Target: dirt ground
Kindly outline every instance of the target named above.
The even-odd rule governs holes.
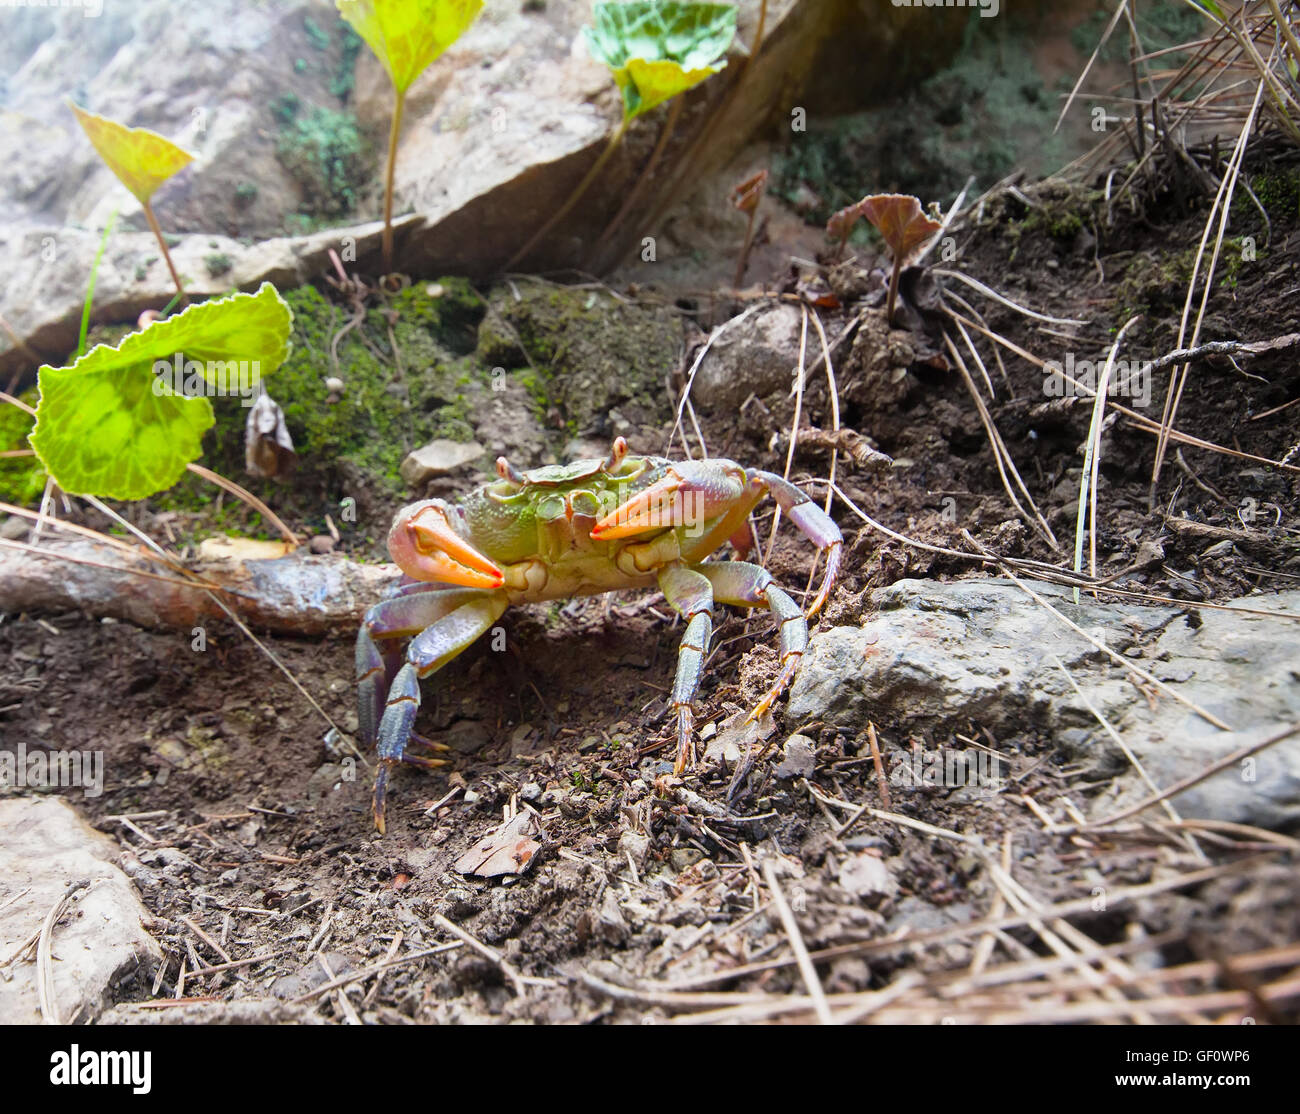
[[[1022,735],[1015,743],[971,733],[1010,755],[1010,781],[993,795],[935,788],[894,797],[891,808],[913,826],[852,813],[839,805],[884,807],[863,723],[784,723],[780,703],[767,745],[738,770],[712,764],[673,780],[668,692],[680,633],[661,597],[627,593],[507,612],[508,653],[478,644],[427,684],[419,730],[458,748],[450,771],[398,774],[391,789],[389,834],[378,839],[369,818],[370,766],[357,763],[285,677],[233,626],[209,628],[205,652],[191,650],[191,632],[159,631],[67,614],[9,616],[0,626],[0,731],[6,740],[106,752],[107,792],[76,806],[119,842],[168,958],[163,972],[141,970],[116,993],[131,1020],[192,1017],[238,999],[261,999],[256,1016],[375,1021],[642,1021],[703,1013],[720,1018],[812,1017],[782,907],[788,907],[831,1000],[900,1020],[983,1017],[1014,1005],[972,992],[945,999],[938,987],[984,965],[1043,963],[1053,948],[1024,918],[986,936],[962,926],[1014,912],[971,847],[924,827],[976,836],[1007,855],[1016,881],[1041,904],[1085,900],[1070,929],[1142,967],[1211,961],[1180,993],[1235,987],[1220,958],[1294,943],[1299,889],[1293,862],[1278,853],[1251,860],[1255,842],[1209,846],[1211,878],[1183,885],[1177,876],[1206,867],[1156,836],[1100,842],[1049,833],[1026,801],[1083,800],[1103,787],[1083,781],[1050,739]],[[1156,190],[1136,212],[1064,189],[1022,184],[994,195],[956,232],[957,258],[936,266],[962,271],[1043,314],[1087,320],[1071,340],[943,276],[929,276],[983,309],[990,328],[1045,359],[1098,358],[1134,312],[1125,351],[1149,359],[1174,348],[1188,250],[1199,240],[1207,205]],[[909,333],[837,350],[842,422],[900,463],[882,474],[839,462],[841,489],[871,516],[921,542],[963,549],[962,528],[1000,554],[1067,564],[1011,508],[969,393],[941,353],[934,318]],[[1289,526],[1300,520],[1296,473],[1203,449],[1171,445],[1154,505],[1149,496],[1155,438],[1122,416],[1110,430],[1100,471],[1100,575],[1124,572],[1127,586],[1194,602],[1297,586],[1300,564],[1294,536],[1219,548],[1165,526],[1172,515],[1240,533],[1243,508]],[[1284,459],[1300,440],[1299,384],[1294,347],[1240,360],[1198,360],[1177,414],[1183,432],[1259,458]],[[996,395],[989,411],[1049,525],[1068,551],[1091,401],[1050,400],[1032,363],[1007,356],[1004,377],[982,344]],[[1299,328],[1300,228],[1295,204],[1275,208],[1266,251],[1215,283],[1202,340],[1267,341]],[[871,592],[904,577],[955,578],[980,568],[884,539],[835,506],[846,540],[843,576],[822,622],[855,623],[871,615]],[[776,673],[770,621],[730,612],[718,627],[698,706],[702,726],[748,710]],[[794,402],[782,392],[731,412],[700,415],[712,453],[781,472]],[[348,635],[313,640],[267,637],[267,644],[340,726],[356,730],[351,639]],[[465,877],[452,866],[513,807],[535,808],[545,837],[530,871],[504,880]],[[832,341],[855,319],[873,261],[864,254],[830,279],[843,305],[820,310]],[[784,526],[768,564],[781,583],[803,589],[813,551]],[[809,779],[777,776],[782,742],[796,729],[814,740],[817,772]],[[910,971],[929,996],[909,1014],[869,997]],[[889,878],[873,889],[845,886],[842,866],[854,851],[878,858]],[[832,428],[824,372],[814,374],[802,402],[805,427]],[[911,734],[903,724],[876,723],[886,767],[906,756]],[[1154,891],[1098,911],[1086,905],[1100,878],[1111,891],[1154,883]],[[742,308],[721,298],[685,305],[707,327]],[[826,476],[828,451],[800,448],[795,478]],[[871,354],[903,340],[913,351],[896,377]],[[233,964],[217,973],[180,975],[227,962],[179,918],[193,918]],[[131,1005],[174,996],[198,1004],[144,1015]],[[1170,370],[1155,372],[1148,415],[1158,420]],[[343,994],[334,978],[396,960]],[[1102,999],[1082,995],[1075,1019],[1100,1016]],[[1270,1018],[1296,1020],[1295,1003],[1268,1005]],[[771,504],[756,517],[766,540]],[[493,954],[455,937],[447,921]],[[1256,172],[1295,172],[1274,160]]]

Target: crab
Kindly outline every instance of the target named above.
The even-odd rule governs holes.
[[[714,603],[770,610],[778,624],[781,667],[777,678],[749,715],[756,719],[769,709],[794,677],[809,640],[808,619],[819,611],[836,581],[844,539],[837,525],[804,492],[780,476],[720,458],[680,461],[631,454],[620,436],[606,457],[519,472],[503,457],[497,459],[497,479],[452,504],[436,498],[413,503],[398,512],[387,539],[390,555],[406,576],[395,593],[366,612],[356,644],[360,736],[379,754],[372,806],[376,829],[384,833],[388,775],[400,764],[436,769],[447,761],[427,754],[449,749],[414,733],[423,680],[441,668],[494,627],[509,605],[656,586],[685,622],[671,697],[677,735],[675,774],[694,766],[694,703],[711,641]],[[826,569],[816,596],[805,611],[759,565],[743,560],[706,560],[727,540],[742,559],[750,548],[749,514],[768,492],[797,528],[826,555]]]

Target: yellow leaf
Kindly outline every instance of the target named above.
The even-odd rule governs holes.
[[[194,156],[153,131],[143,128],[131,128],[83,109],[68,101],[81,126],[103,160],[135,197],[145,204],[161,184],[193,160]]]
[[[484,0],[335,0],[341,16],[371,48],[390,75],[399,94],[404,94],[417,77],[461,35],[481,11]]]
[[[694,69],[686,69],[676,61],[631,58],[623,68],[614,71],[613,76],[623,94],[628,116],[633,117],[641,115],[682,92],[693,87],[719,71],[723,66],[715,65]]]

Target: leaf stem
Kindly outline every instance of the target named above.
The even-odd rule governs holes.
[[[393,242],[392,219],[394,177],[398,141],[404,111],[405,93],[395,87],[395,103],[390,132],[385,179],[384,228],[382,239],[382,255],[384,274],[392,273],[393,261]]]
[[[159,244],[168,268],[179,295],[183,299],[188,297],[175,267],[165,239],[149,201],[145,200],[142,204],[146,218]]]
[[[536,246],[564,219],[582,197],[621,143],[631,120],[625,116],[603,151],[566,201],[502,267],[502,271],[509,271],[527,259]]]
[[[599,256],[637,203],[645,187],[649,182],[673,132],[683,106],[684,98],[680,94],[674,98],[663,126],[659,139],[646,164],[633,187],[627,195],[621,207],[602,233],[597,243],[593,258],[599,260]],[[613,259],[611,267],[617,263],[617,258]]]
[[[752,244],[758,207],[756,203],[749,213],[746,234],[739,257],[732,287],[738,290],[742,285],[747,266]]]
[[[892,327],[894,323],[894,315],[900,274],[902,267],[902,254],[895,252],[888,291],[886,311],[886,323]]]
[[[681,168],[680,172],[666,184],[660,195],[657,205],[648,218],[651,224],[655,223],[677,200],[684,183],[695,167],[700,153],[709,143],[726,112],[731,108],[743,84],[751,65],[762,49],[767,18],[768,0],[761,0],[759,17],[753,41],[748,53],[740,65],[740,70],[735,81],[722,97],[721,101],[704,122],[675,166]]]
[[[118,211],[114,210],[106,224],[90,273],[87,291],[83,306],[77,353],[78,359],[84,353],[97,275],[106,246],[116,221]]]

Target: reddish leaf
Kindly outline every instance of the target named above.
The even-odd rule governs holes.
[[[859,203],[861,214],[878,229],[891,251],[896,262],[904,262],[941,229],[942,225],[925,214],[918,198],[910,195],[873,195],[865,198]]]
[[[847,241],[848,237],[857,221],[863,216],[862,209],[863,202],[858,202],[836,212],[828,221],[826,227],[826,234],[828,238],[838,240],[842,242]]]
[[[739,211],[749,214],[755,211],[765,191],[769,173],[765,168],[735,186],[729,195],[729,200],[733,207]]]

